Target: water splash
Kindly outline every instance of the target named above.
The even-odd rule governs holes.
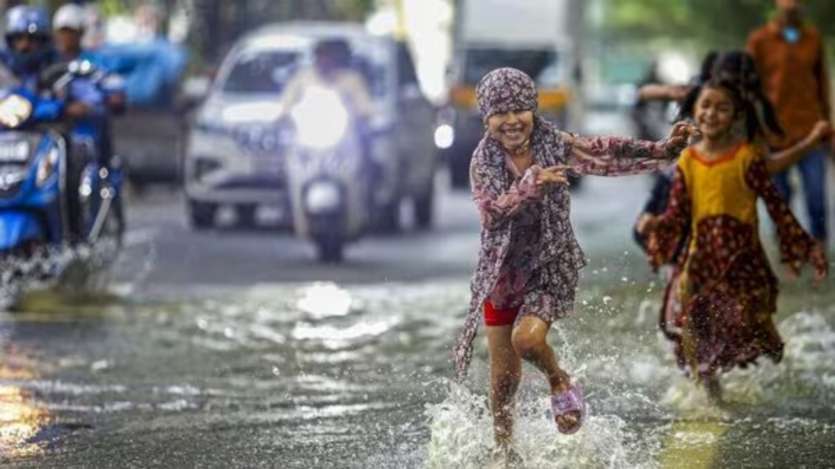
[[[653,455],[657,453],[659,442],[657,434],[652,432],[639,432],[618,415],[596,413],[592,401],[589,414],[582,429],[576,434],[570,436],[559,434],[552,420],[546,416],[547,397],[528,388],[521,391],[514,419],[514,447],[523,459],[526,467],[543,468],[605,467],[612,468],[654,468]],[[426,469],[438,469],[451,467],[466,468],[482,468],[486,465],[493,447],[492,419],[483,395],[478,395],[459,385],[448,383],[449,391],[446,399],[439,404],[428,406],[426,412],[430,422],[430,441],[427,448]]]

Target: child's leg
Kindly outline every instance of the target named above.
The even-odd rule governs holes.
[[[514,350],[511,342],[512,325],[503,326],[486,326],[490,362],[491,396],[491,409],[493,414],[496,445],[505,446],[510,443],[512,434],[512,421],[513,399],[518,388],[521,376],[521,360]]]
[[[522,316],[513,330],[512,343],[514,349],[518,355],[535,366],[544,373],[551,389],[551,394],[557,394],[570,390],[570,379],[567,373],[559,367],[554,351],[547,342],[547,335],[550,325],[541,319],[531,315]],[[574,412],[558,418],[558,424],[564,428],[572,428],[579,422],[580,412]]]

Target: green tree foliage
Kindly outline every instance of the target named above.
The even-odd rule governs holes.
[[[767,21],[774,12],[774,0],[604,0],[604,28],[616,38],[646,39],[659,36],[694,40],[706,47],[733,47],[742,45],[750,31]],[[828,37],[835,37],[835,2],[828,0],[808,1],[805,6],[808,20],[812,22]]]

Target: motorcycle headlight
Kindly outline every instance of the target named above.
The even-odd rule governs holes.
[[[59,151],[55,148],[51,148],[45,157],[41,159],[38,165],[36,175],[36,183],[38,187],[44,186],[50,179],[52,175],[54,175],[59,164]]]
[[[26,121],[32,115],[33,107],[31,101],[17,94],[12,94],[0,101],[0,123],[9,128],[16,128]]]
[[[325,87],[313,86],[305,90],[300,101],[291,111],[291,116],[295,125],[296,137],[299,144],[315,149],[326,149],[334,146],[341,141],[347,131],[349,124],[349,114],[338,93]]]

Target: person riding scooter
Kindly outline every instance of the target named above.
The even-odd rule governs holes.
[[[97,69],[96,80],[82,77],[74,79],[70,86],[66,115],[74,120],[73,134],[89,137],[98,143],[98,159],[103,166],[108,167],[112,154],[112,145],[109,116],[124,112],[126,101],[124,82],[118,75],[108,74],[100,58],[95,53],[81,48],[86,26],[86,14],[83,8],[76,4],[66,4],[56,11],[53,21],[55,44],[59,62],[66,64],[74,62],[90,64]]]
[[[374,106],[369,93],[365,78],[358,72],[352,68],[352,53],[350,45],[346,40],[338,38],[320,40],[314,47],[314,66],[299,70],[287,84],[281,99],[284,109],[289,109],[301,99],[306,88],[314,86],[321,86],[333,89],[338,92],[349,108],[359,118],[366,120],[374,114]]]
[[[5,68],[5,72],[20,82],[20,84],[34,93],[40,92],[40,75],[47,67],[55,62],[56,54],[52,46],[50,34],[49,17],[43,9],[20,5],[7,10],[5,17],[5,33],[6,48],[0,51],[0,64]]]

